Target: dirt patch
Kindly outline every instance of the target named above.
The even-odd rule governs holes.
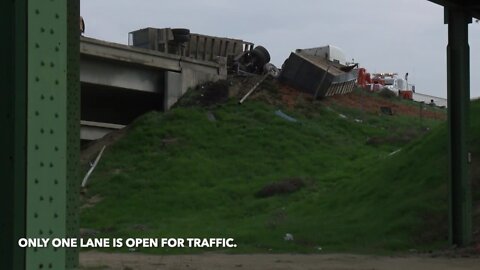
[[[298,104],[308,100],[311,102],[313,100],[313,96],[309,94],[296,89],[287,85],[282,84],[273,78],[268,77],[265,81],[263,81],[247,100],[258,100],[274,106],[285,106],[290,109],[294,109]],[[232,86],[230,88],[230,97],[240,99],[262,78],[259,76],[254,76],[245,78],[239,77],[231,78],[232,82]]]
[[[222,254],[182,255],[170,255],[166,256],[156,255],[146,255],[133,253],[123,254],[116,253],[110,254],[91,251],[80,253],[80,259],[81,269],[98,269],[98,267],[106,267],[101,269],[123,270],[127,269],[144,270],[155,270],[159,269],[172,270],[194,269],[223,270],[243,269],[254,270],[302,270],[307,269],[330,270],[369,270],[373,269],[379,270],[476,270],[480,264],[480,258],[446,258],[442,257],[434,258],[427,256],[406,256],[388,257],[341,254],[309,255],[281,254],[230,255]]]
[[[446,120],[446,112],[439,109],[430,109],[428,104],[421,107],[420,103],[411,102],[411,104],[406,104],[399,101],[395,101],[395,98],[383,98],[371,95],[363,94],[359,94],[354,92],[344,95],[336,95],[325,99],[324,102],[328,105],[338,105],[350,108],[359,109],[371,113],[380,113],[380,107],[390,107],[394,115],[402,115],[423,118],[442,120]]]
[[[175,106],[176,107],[205,106],[209,106],[225,102],[229,99],[229,90],[232,85],[232,82],[228,80],[221,80],[214,82],[209,82],[199,85],[193,89],[189,91],[179,100]]]
[[[292,87],[286,85],[282,85],[280,88],[280,98],[282,103],[290,109],[291,109],[295,108],[300,102],[307,100],[313,101],[313,96],[309,94],[296,89]]]
[[[359,93],[355,91],[351,93],[343,95],[337,95],[319,100],[320,103],[328,106],[337,105],[344,107],[363,110],[370,113],[381,114],[381,108],[387,108],[391,111],[393,115],[403,115],[429,119],[446,120],[447,116],[446,111],[429,105],[412,102],[411,103],[403,102],[390,90],[386,90],[376,95],[365,93]],[[309,104],[314,104],[313,99],[313,95],[299,90],[286,84],[282,84],[273,80],[268,80],[261,85],[252,96],[252,99],[262,100],[271,105],[283,105],[290,109],[294,109]],[[235,83],[234,88],[238,90],[230,92],[235,94],[240,95],[248,90],[250,85],[252,85],[256,78],[249,78],[240,83]]]
[[[255,193],[255,197],[258,198],[264,198],[271,197],[277,195],[290,194],[295,192],[299,190],[305,186],[305,182],[302,179],[298,178],[292,178],[290,179],[282,180],[282,181],[269,184],[263,187],[262,189]]]
[[[225,81],[221,80],[223,81],[218,81],[213,83],[209,83],[200,87],[200,91],[202,92],[200,100],[200,104],[208,106],[210,105],[227,101],[229,96],[229,91],[230,83],[229,81]]]
[[[231,82],[231,86],[229,90],[229,97],[234,98],[240,100],[243,96],[247,94],[249,90],[253,87],[261,80],[261,76],[250,76],[246,77],[240,76],[232,76],[230,79],[232,83]],[[251,98],[256,94],[261,91],[263,84],[263,82],[256,90],[251,97]]]

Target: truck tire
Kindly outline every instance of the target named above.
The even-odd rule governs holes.
[[[252,55],[257,59],[257,63],[262,67],[266,64],[270,62],[271,58],[269,53],[267,49],[266,49],[262,46],[256,46],[252,51]]]

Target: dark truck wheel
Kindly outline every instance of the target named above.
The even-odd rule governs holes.
[[[263,68],[264,65],[270,62],[271,58],[269,53],[267,49],[266,49],[262,46],[258,46],[254,48],[251,53],[254,57],[256,60],[257,65]]]

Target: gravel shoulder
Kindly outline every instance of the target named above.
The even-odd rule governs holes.
[[[179,255],[148,255],[132,253],[128,254],[114,253],[104,253],[92,251],[80,253],[80,259],[81,269],[89,269],[150,270],[158,270],[162,269],[180,270],[184,269],[193,270],[227,270],[231,269],[268,270],[298,270],[302,269],[329,270],[402,270],[406,269],[413,270],[455,270],[480,269],[480,258],[436,258],[420,256],[403,256],[393,257],[354,255],[342,254],[310,255],[278,254],[229,255],[225,254]]]

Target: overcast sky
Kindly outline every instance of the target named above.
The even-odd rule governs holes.
[[[272,55],[272,62],[278,66],[282,64],[291,52],[298,48],[316,47],[330,44],[342,48],[348,59],[354,59],[371,72],[397,72],[402,75],[409,71],[409,82],[416,84],[417,92],[438,96],[446,97],[446,60],[447,26],[443,24],[443,8],[425,0],[331,0],[243,0],[239,1],[225,0],[175,0],[171,1],[153,0],[81,0],[81,13],[86,23],[86,36],[124,44],[128,44],[128,32],[147,27],[157,27],[188,28],[195,33],[243,39],[266,47]],[[470,26],[470,34],[472,86],[471,97],[480,97],[480,24],[474,23]]]

